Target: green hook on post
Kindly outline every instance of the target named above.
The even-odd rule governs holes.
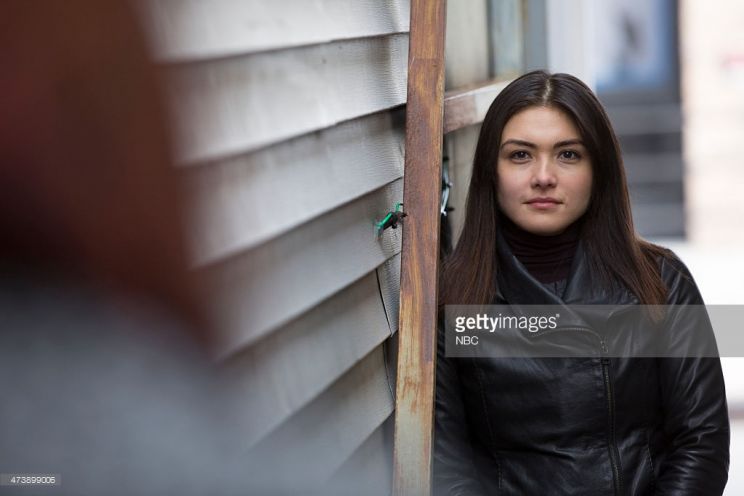
[[[407,214],[402,211],[403,203],[397,203],[394,211],[388,212],[386,216],[380,221],[374,224],[376,225],[378,237],[382,232],[382,231],[390,227],[397,230],[398,225]]]

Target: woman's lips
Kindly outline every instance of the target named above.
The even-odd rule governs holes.
[[[537,199],[530,200],[526,203],[533,208],[540,210],[547,210],[556,208],[562,203],[557,200],[552,198],[535,198]]]

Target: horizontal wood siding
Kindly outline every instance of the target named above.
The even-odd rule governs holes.
[[[371,273],[262,340],[242,351],[227,361],[228,371],[242,399],[244,416],[251,419],[244,439],[245,445],[252,445],[284,422],[346,372],[361,359],[390,336],[386,315],[381,301],[376,274]]]
[[[214,287],[212,293],[218,296],[219,304],[216,309],[215,317],[220,325],[220,355],[226,356],[264,336],[273,330],[306,312],[349,284],[374,270],[381,264],[400,251],[400,230],[388,229],[378,238],[373,222],[382,218],[389,208],[402,200],[402,179],[388,185],[324,216],[318,218],[272,241],[243,254],[206,269]]]
[[[401,111],[379,113],[350,121],[328,129],[300,137],[260,151],[208,165],[187,170],[188,179],[198,203],[194,234],[195,257],[198,262],[205,263],[254,247],[402,177],[403,172],[404,125]]]
[[[330,488],[331,494],[344,495],[352,494],[360,496],[376,496],[389,494],[392,484],[389,467],[391,463],[390,454],[390,446],[388,433],[393,427],[393,421],[392,416],[373,432],[338,471],[332,481]]]
[[[256,492],[263,482],[271,491],[275,482],[284,482],[304,492],[333,478],[333,487],[374,482],[371,493],[388,494],[390,486],[392,446],[382,425],[392,413],[400,272],[401,229],[376,233],[375,224],[402,199],[409,17],[409,0],[141,0],[143,19],[153,42],[156,61],[165,70],[178,166],[193,201],[190,227],[193,266],[208,282],[218,343],[215,352],[224,369],[226,385],[236,392],[235,409],[240,422],[234,434],[252,460],[246,470],[256,474]]]
[[[332,126],[341,122],[403,104],[406,97],[406,59],[408,47],[408,35],[401,34],[382,37],[338,42],[176,66],[171,69],[171,106],[173,110],[179,162],[189,164],[215,160],[244,153],[313,131]]]
[[[377,269],[377,276],[384,305],[390,328],[391,335],[398,330],[399,312],[399,301],[401,258],[399,254],[388,260]]]
[[[166,61],[190,61],[239,55],[247,53],[341,40],[409,32],[409,2],[405,0],[284,0],[280,2],[261,0],[151,0],[144,17],[157,47],[157,58]]]
[[[365,441],[393,412],[394,402],[387,376],[384,352],[381,345],[368,355],[349,372],[257,446],[256,450],[263,455],[267,472],[272,469],[284,471],[286,467],[293,467],[295,476],[310,486],[328,481]]]

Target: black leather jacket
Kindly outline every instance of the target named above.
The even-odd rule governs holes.
[[[434,486],[436,494],[559,495],[721,495],[727,480],[729,457],[729,425],[723,377],[719,358],[636,358],[632,357],[544,358],[445,358],[441,328],[437,360],[434,460]],[[559,299],[527,273],[500,236],[497,304],[554,304]],[[624,288],[602,288],[590,285],[589,270],[580,242],[562,300],[567,304],[638,304],[638,300]],[[700,294],[686,267],[675,257],[660,261],[663,280],[669,288],[668,304],[703,304]],[[689,324],[674,321],[667,330],[679,340],[691,332]]]

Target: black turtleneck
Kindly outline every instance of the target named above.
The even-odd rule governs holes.
[[[561,234],[545,236],[534,234],[526,231],[515,224],[504,215],[500,216],[503,235],[513,253],[533,277],[542,283],[550,283],[567,278],[569,274],[573,257],[578,243],[581,226],[581,219],[568,226]]]

